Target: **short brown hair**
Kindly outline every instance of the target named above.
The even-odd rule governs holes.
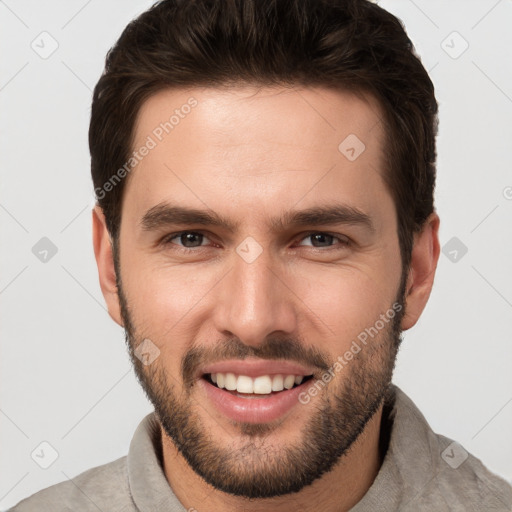
[[[419,231],[434,208],[435,166],[438,105],[435,98],[433,85],[400,21],[391,14],[368,0],[162,0],[131,22],[107,56],[105,69],[94,90],[89,135],[92,176],[99,204],[105,214],[107,227],[116,244],[120,226],[124,180],[118,180],[106,194],[103,187],[128,160],[132,147],[136,117],[144,101],[161,89],[196,86],[220,86],[242,84],[269,86],[324,86],[349,91],[370,93],[378,100],[384,114],[383,120],[386,140],[384,181],[394,201],[398,220],[398,233],[403,269],[409,268],[414,232]]]

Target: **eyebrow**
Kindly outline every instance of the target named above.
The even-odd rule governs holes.
[[[273,231],[278,232],[290,227],[294,228],[312,225],[331,225],[338,224],[359,225],[375,234],[375,227],[370,216],[357,208],[343,204],[330,205],[313,207],[302,210],[293,210],[286,212],[279,217],[270,221],[270,226]],[[140,223],[143,231],[155,231],[170,225],[196,225],[220,227],[232,233],[236,231],[240,224],[227,219],[210,209],[204,210],[181,206],[173,205],[167,202],[163,202],[149,209],[143,216]]]

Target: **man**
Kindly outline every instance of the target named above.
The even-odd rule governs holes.
[[[101,286],[111,317],[124,328],[136,374],[156,411],[140,422],[127,456],[37,493],[13,508],[19,512],[36,510],[171,511],[374,511],[512,510],[512,489],[455,442],[434,433],[410,399],[390,382],[402,332],[415,325],[431,293],[439,252],[439,218],[434,208],[437,108],[433,87],[398,19],[367,0],[163,0],[130,24],[108,56],[105,71],[94,91],[90,131],[92,174],[98,203],[93,212],[94,246]]]

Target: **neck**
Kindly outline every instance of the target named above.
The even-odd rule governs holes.
[[[280,512],[289,511],[292,503],[295,510],[321,510],[325,512],[342,512],[347,511],[360,501],[372,484],[381,466],[381,460],[379,452],[379,444],[382,409],[382,405],[366,426],[364,430],[346,454],[342,456],[333,470],[327,473],[297,493],[271,498],[252,500],[228,494],[213,488],[192,470],[165,432],[161,428],[164,472],[174,493],[187,510],[215,512],[234,512],[240,510],[251,512]]]

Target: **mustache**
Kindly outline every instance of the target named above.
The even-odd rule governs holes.
[[[192,347],[185,355],[182,360],[181,369],[183,381],[187,387],[192,385],[198,369],[207,364],[229,359],[237,359],[241,360],[251,357],[272,360],[292,360],[304,365],[318,368],[319,371],[327,371],[332,365],[327,354],[314,347],[309,347],[292,338],[266,338],[262,344],[257,346],[250,346],[245,344],[237,338],[224,339],[217,344],[209,347],[199,346]]]

